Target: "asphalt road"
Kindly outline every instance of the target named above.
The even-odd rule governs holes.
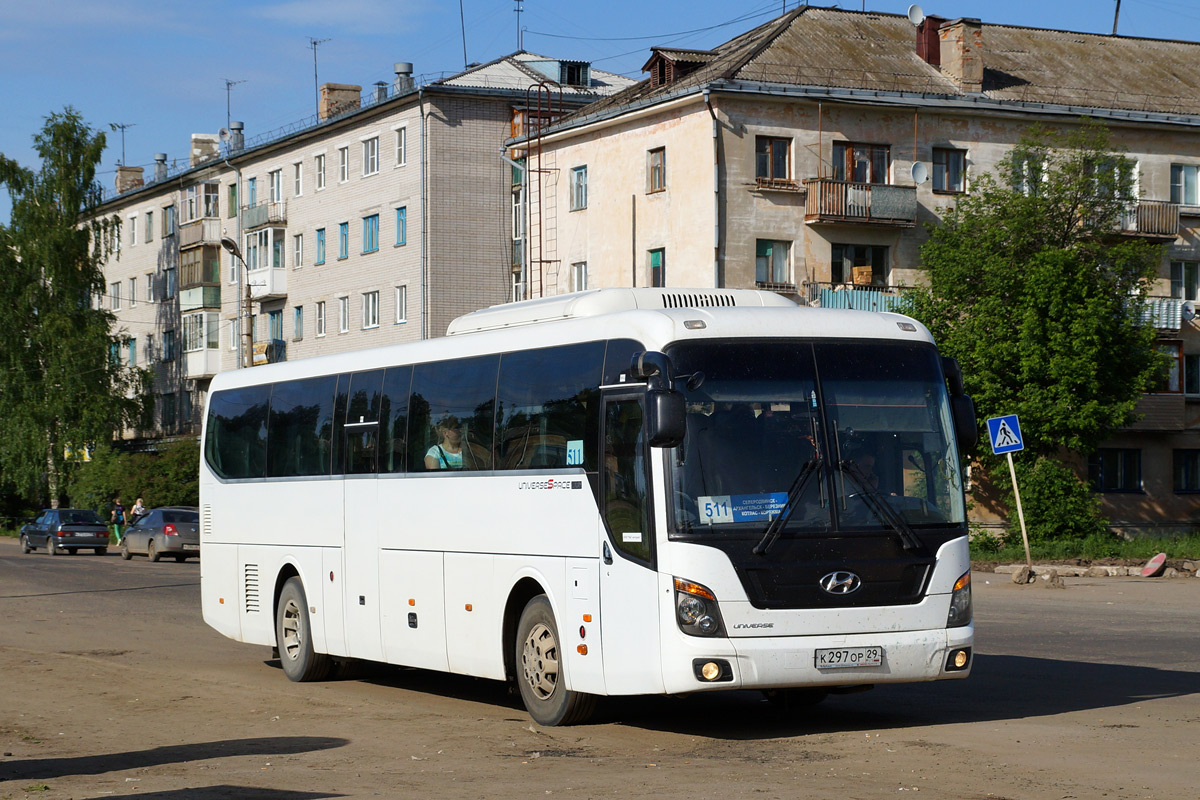
[[[1014,586],[1005,575],[975,574],[978,663],[967,681],[883,687],[863,694],[835,697],[809,713],[783,715],[749,691],[679,698],[624,698],[605,701],[594,724],[572,728],[539,729],[500,683],[380,666],[331,682],[297,685],[286,681],[267,649],[228,641],[203,625],[199,609],[199,565],[116,557],[21,555],[14,540],[0,539],[0,746],[0,798],[83,798],[564,797],[868,798],[919,792],[926,798],[1195,798],[1200,736],[1200,580],[1074,579],[1065,590]]]

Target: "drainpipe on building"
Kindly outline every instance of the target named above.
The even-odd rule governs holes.
[[[712,119],[713,161],[713,244],[714,248],[713,275],[713,288],[720,288],[722,284],[720,270],[720,256],[721,230],[719,213],[720,191],[719,158],[719,122],[712,103],[709,89],[704,89],[703,98]]]
[[[428,258],[427,189],[425,141],[426,133],[426,116],[423,100],[423,87],[418,92],[418,101],[420,112],[420,186],[421,208],[420,212],[421,224],[421,292],[421,339],[429,339],[428,328],[428,296],[427,286]]]
[[[246,340],[250,333],[249,328],[249,322],[251,314],[248,279],[245,262],[241,261],[241,267],[238,271],[238,289],[236,295],[236,300],[239,308],[237,316],[240,321],[239,326],[242,342],[238,348],[237,369],[249,367],[250,357],[250,347]],[[226,157],[223,162],[229,169],[234,170],[237,201],[240,207],[242,197],[240,168],[232,165]],[[237,227],[237,236],[236,241],[239,247],[243,242],[242,219],[239,209],[234,209],[236,213]]]

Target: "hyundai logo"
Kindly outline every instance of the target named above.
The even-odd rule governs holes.
[[[835,595],[848,595],[858,590],[862,585],[861,579],[855,573],[844,571],[836,571],[823,576],[819,581],[820,587],[827,593]]]

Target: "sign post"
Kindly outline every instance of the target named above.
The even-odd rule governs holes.
[[[1023,449],[1023,443],[1017,414],[987,419],[987,423],[989,435],[993,452],[998,455],[1002,454],[1006,455],[1012,481],[1028,568],[1032,566],[1029,544],[1012,454]]]

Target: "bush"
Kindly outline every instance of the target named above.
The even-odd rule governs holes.
[[[95,509],[106,518],[113,498],[119,496],[127,510],[132,507],[137,497],[143,497],[147,507],[174,505],[197,506],[199,501],[198,487],[199,443],[189,439],[170,443],[158,452],[124,453],[106,445],[97,448],[92,459],[77,470],[68,488],[71,506]]]
[[[1062,540],[1078,542],[1091,541],[1097,547],[1105,540],[1118,540],[1108,529],[1108,521],[1101,512],[1101,500],[1067,465],[1047,457],[1040,457],[1033,460],[1016,460],[1015,464],[1030,546]],[[1012,489],[1007,468],[997,457],[987,466],[998,487],[1012,497]],[[1015,501],[1009,503],[1009,532],[1005,539],[1005,545],[1020,544],[1020,530]]]

